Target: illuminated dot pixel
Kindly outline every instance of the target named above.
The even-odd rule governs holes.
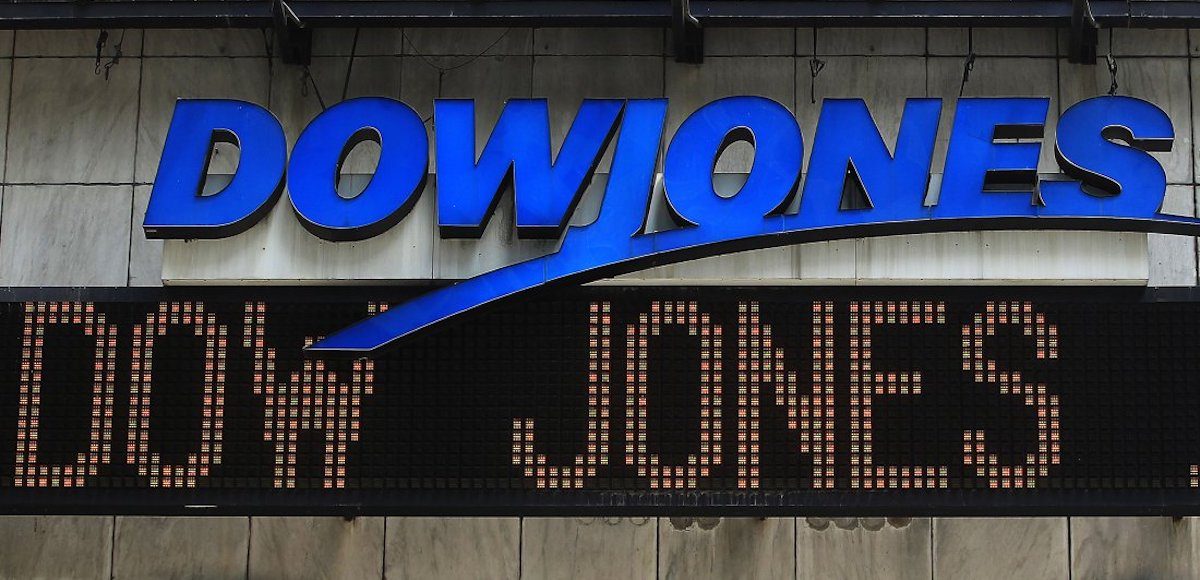
[[[962,326],[963,348],[963,369],[972,375],[976,383],[995,384],[1001,394],[1019,397],[1025,405],[1036,410],[1038,450],[1027,454],[1023,465],[1002,465],[997,454],[987,452],[984,430],[965,430],[963,434],[963,465],[973,469],[977,477],[986,478],[990,489],[1035,488],[1038,477],[1049,476],[1049,466],[1059,464],[1061,460],[1060,404],[1058,395],[1048,393],[1046,384],[1023,382],[1020,372],[1003,370],[998,362],[984,357],[985,337],[995,336],[998,325],[1019,325],[1024,335],[1034,340],[1036,359],[1058,359],[1058,328],[1047,323],[1044,313],[1034,312],[1031,302],[988,302],[984,313],[975,313],[972,324]]]
[[[134,325],[130,394],[129,431],[126,460],[137,467],[139,475],[149,477],[152,487],[196,487],[197,478],[209,476],[210,467],[221,463],[224,432],[224,417],[228,332],[226,327],[217,323],[216,315],[206,312],[202,302],[164,302],[159,304],[157,312],[146,314],[144,325]],[[184,464],[164,464],[159,453],[151,451],[151,433],[154,348],[156,338],[166,335],[170,326],[190,326],[194,335],[205,340],[202,412],[199,451],[188,454]]]
[[[737,484],[739,489],[756,489],[760,487],[761,403],[763,385],[772,385],[775,393],[775,402],[786,409],[789,429],[798,433],[800,453],[812,455],[814,488],[832,488],[834,484],[834,343],[833,302],[813,302],[812,309],[812,366],[811,386],[807,394],[799,395],[797,372],[785,370],[783,349],[775,347],[771,326],[761,322],[759,302],[738,303],[738,475]]]
[[[712,467],[722,464],[722,327],[712,322],[709,315],[700,311],[695,301],[653,301],[650,306],[650,313],[639,313],[637,323],[627,325],[626,366],[626,464],[636,466],[637,476],[648,478],[652,489],[695,489],[699,478],[710,477]],[[700,437],[698,453],[689,454],[685,465],[663,465],[660,456],[648,449],[649,345],[651,337],[660,335],[663,325],[685,326],[689,335],[699,337],[700,341],[698,388],[700,405],[699,433]]]
[[[264,439],[274,444],[275,453],[274,486],[278,488],[295,488],[297,483],[297,458],[300,432],[315,431],[322,433],[324,441],[323,472],[323,488],[346,488],[346,464],[349,444],[360,438],[362,397],[372,394],[375,378],[374,361],[365,358],[353,361],[349,383],[339,382],[337,373],[327,369],[327,361],[320,359],[304,359],[301,371],[290,371],[288,380],[282,381],[277,378],[276,349],[265,344],[267,306],[265,302],[245,303],[244,327],[244,346],[253,351],[253,393],[265,397]],[[387,310],[388,304],[368,303],[368,314],[373,315]],[[306,337],[305,347],[316,341],[316,337]]]
[[[117,326],[107,324],[105,314],[97,313],[92,302],[28,302],[23,305],[24,313],[18,403],[17,433],[14,484],[19,487],[82,487],[89,476],[96,476],[100,465],[111,463],[116,376]],[[88,446],[86,451],[78,453],[75,463],[64,465],[45,465],[38,462],[39,431],[43,385],[43,367],[46,329],[47,325],[72,325],[80,327],[85,336],[94,338],[92,395]]]
[[[850,304],[850,482],[852,488],[871,489],[948,488],[949,469],[943,465],[875,465],[873,455],[873,397],[878,396],[901,396],[921,394],[922,380],[920,371],[884,371],[873,368],[872,351],[872,327],[887,324],[911,325],[922,324],[946,324],[945,303],[924,301],[855,301]]]
[[[523,476],[534,479],[537,489],[584,489],[586,479],[596,477],[598,467],[608,465],[610,453],[611,325],[611,304],[607,302],[593,302],[589,305],[588,342],[588,396],[587,449],[585,454],[576,455],[572,465],[549,465],[547,456],[536,452],[534,419],[513,419],[512,464],[522,467]]]

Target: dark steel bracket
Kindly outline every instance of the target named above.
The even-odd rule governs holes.
[[[289,5],[283,0],[271,0],[272,25],[275,37],[276,52],[286,64],[307,65],[311,63],[312,43],[312,30],[306,27]]]
[[[1079,64],[1096,64],[1099,27],[1094,17],[1089,0],[1073,0],[1070,33],[1069,54],[1068,52],[1069,62]]]
[[[704,32],[699,20],[691,13],[689,0],[672,0],[672,36],[676,61],[687,63],[702,63],[704,55]]]

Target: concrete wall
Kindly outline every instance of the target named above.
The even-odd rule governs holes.
[[[1196,519],[1144,518],[772,518],[768,519],[614,518],[308,518],[0,517],[0,578],[399,578],[592,579],[708,578],[969,579],[1105,579],[1194,578],[1200,571],[1200,528]]]
[[[662,30],[369,30],[317,31],[310,87],[304,70],[268,58],[260,31],[112,31],[105,62],[120,38],[122,58],[96,75],[95,32],[0,32],[0,285],[158,286],[164,277],[180,281],[287,279],[303,282],[464,277],[547,249],[545,244],[514,241],[507,212],[494,220],[482,243],[437,241],[431,234],[433,208],[429,194],[404,223],[375,240],[338,246],[314,239],[297,226],[285,204],[254,230],[228,241],[146,242],[139,227],[176,97],[240,98],[266,104],[281,118],[291,140],[320,107],[359,94],[397,96],[428,115],[433,97],[475,97],[484,122],[494,121],[505,96],[549,96],[555,109],[555,136],[562,138],[578,100],[586,96],[671,96],[670,132],[699,104],[726,94],[766,94],[794,108],[810,142],[817,109],[809,97],[862,96],[869,101],[886,137],[892,138],[904,96],[943,96],[952,112],[968,50],[979,55],[964,95],[1048,95],[1055,99],[1052,116],[1079,99],[1109,90],[1107,69],[1067,64],[1064,34],[1049,30],[708,30],[705,64],[679,65],[668,55]],[[1196,577],[1200,536],[1195,519],[1131,518],[678,520],[664,519],[544,519],[0,517],[0,577],[428,577],[551,578],[568,577],[1123,578]],[[1196,240],[1185,236],[1075,233],[965,233],[812,244],[720,258],[632,275],[630,279],[767,280],[783,283],[987,282],[1098,281],[1104,283],[1197,284]],[[1195,113],[1200,97],[1190,89],[1200,66],[1200,31],[1116,31],[1119,92],[1149,99],[1171,114],[1177,133],[1175,151],[1161,156],[1170,178],[1169,207],[1185,214],[1195,213]],[[743,150],[721,161],[721,171],[745,171],[751,157]],[[827,66],[813,82],[808,71],[814,48]],[[1055,170],[1047,154],[1042,170]]]

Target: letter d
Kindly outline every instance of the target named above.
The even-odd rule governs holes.
[[[143,225],[147,238],[218,238],[236,235],[251,227],[270,210],[281,194],[287,154],[284,132],[278,120],[263,107],[241,100],[178,100],[167,136]],[[234,144],[240,148],[239,163],[231,182],[219,192],[209,195],[201,195],[213,147],[218,141]]]

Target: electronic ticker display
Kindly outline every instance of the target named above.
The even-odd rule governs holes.
[[[369,359],[305,356],[306,344],[414,294],[402,288],[11,289],[0,295],[0,512],[21,513],[745,514],[987,514],[1200,513],[1200,300],[1142,289],[1028,288],[589,288],[545,290],[427,330]]]

